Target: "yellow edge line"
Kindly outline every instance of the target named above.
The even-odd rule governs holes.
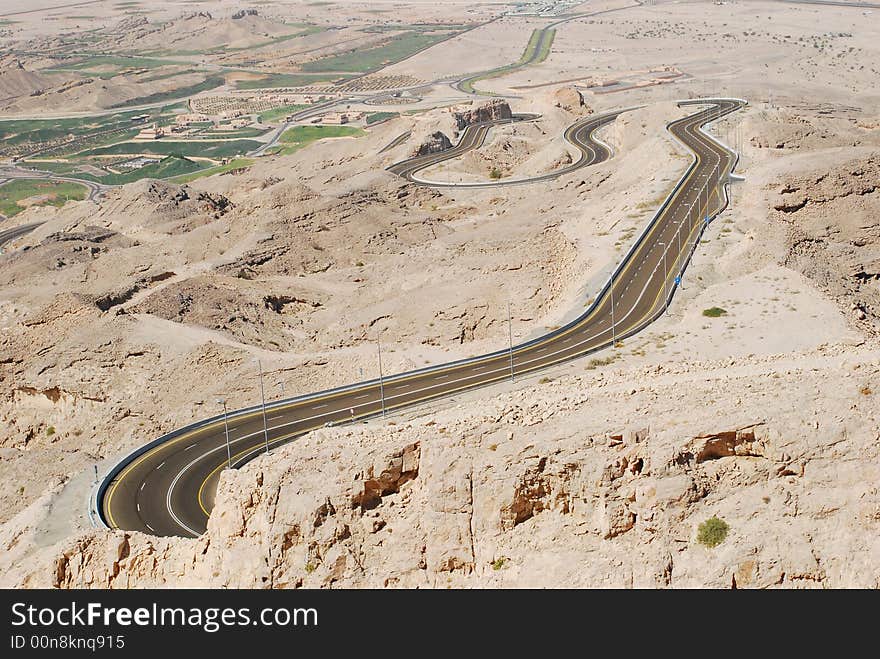
[[[664,286],[659,290],[647,312],[639,319],[633,323],[622,333],[625,334],[640,325],[654,310],[661,295],[667,291],[666,286],[675,270],[671,270],[663,280]],[[207,483],[227,465],[228,461],[223,461],[208,474],[200,486],[197,496],[199,505],[205,516],[209,517],[210,513],[205,506],[203,500],[203,493]],[[304,435],[322,427],[321,424],[297,431],[268,441],[270,445],[281,442],[294,437]],[[392,410],[401,407],[410,407],[426,400],[436,398],[439,394],[432,394],[398,404],[386,407],[386,410]],[[567,357],[559,360],[526,368],[517,373],[522,374],[550,367],[571,359],[573,357]],[[718,196],[716,187],[698,212],[698,218],[709,205],[713,197]],[[254,450],[259,444],[254,445],[238,453],[232,458],[233,462]],[[464,385],[453,389],[440,392],[445,395],[472,388],[473,385]],[[700,227],[700,219],[692,227],[687,240],[690,240]],[[487,384],[497,380],[503,380],[507,378],[506,374],[481,384]],[[683,252],[680,252],[675,262],[680,262]],[[354,418],[359,420],[363,415],[359,415]],[[694,249],[698,246],[695,242]]]
[[[203,426],[192,432],[185,434],[151,449],[125,468],[116,478],[107,496],[105,510],[112,527],[117,528],[112,512],[112,500],[117,488],[127,475],[144,460],[159,450],[172,446],[185,439],[189,439],[194,435],[221,425],[219,420],[209,425]],[[314,402],[327,400],[352,393],[373,388],[375,384],[331,394],[274,408],[276,410],[285,410]],[[562,333],[551,337],[555,339],[564,336],[578,329],[602,309],[609,298],[607,297],[578,323]],[[635,252],[618,277],[626,273],[650,237],[660,224],[655,223]],[[696,160],[693,169],[670,200],[667,207],[675,201],[684,188],[686,183],[691,179],[702,161],[700,155],[694,151]],[[245,415],[236,416],[237,420],[250,419],[263,413],[261,409]],[[394,382],[403,382],[426,375],[421,373],[400,378],[396,378]],[[461,364],[431,371],[432,374],[442,373],[459,368]],[[469,362],[468,365],[474,365],[502,358],[496,355],[495,357]],[[514,351],[515,354],[536,348],[544,342],[540,342],[529,347]],[[409,402],[404,405],[411,405],[426,399],[422,398]],[[445,393],[451,393],[460,389],[454,389]]]

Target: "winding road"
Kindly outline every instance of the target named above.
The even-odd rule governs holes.
[[[726,206],[725,186],[737,155],[702,131],[700,127],[746,105],[739,99],[683,101],[682,105],[706,106],[669,124],[668,130],[695,155],[689,168],[612,274],[602,291],[584,314],[565,326],[536,339],[489,354],[268,404],[264,413],[259,406],[233,412],[228,417],[229,445],[222,415],[177,430],[154,441],[120,460],[102,480],[94,496],[99,517],[109,526],[161,535],[197,536],[205,531],[220,473],[229,466],[236,467],[272,448],[320,427],[377,416],[425,401],[508,380],[596,352],[642,330],[664,312],[709,220]]]
[[[463,182],[441,181],[422,178],[417,176],[418,172],[447,160],[459,157],[468,151],[482,146],[490,129],[494,126],[511,123],[511,120],[495,120],[468,125],[460,140],[454,147],[435,153],[418,156],[391,165],[387,170],[411,181],[437,188],[462,188],[485,187],[535,183],[554,179],[586,166],[600,163],[611,157],[612,153],[610,147],[595,138],[594,133],[599,129],[615,120],[625,109],[611,112],[578,120],[565,130],[563,136],[565,140],[579,151],[579,158],[570,164],[547,173],[531,177],[503,179],[475,182]],[[518,121],[534,120],[538,115],[513,115]]]
[[[16,238],[24,235],[35,229],[43,224],[43,222],[33,222],[33,223],[21,225],[8,229],[0,231],[0,246]]]

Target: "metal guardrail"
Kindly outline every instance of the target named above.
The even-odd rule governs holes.
[[[94,495],[89,497],[89,517],[94,521],[93,510],[98,520],[104,527],[109,528],[102,507],[103,497],[115,478],[133,461],[152,449],[191,431],[198,430],[223,421],[225,415],[221,414],[189,424],[165,434],[131,451],[113,465],[98,482],[97,487],[93,489]],[[518,351],[548,340],[571,329],[592,313],[608,289],[612,280],[628,262],[668,206],[671,199],[684,183],[696,165],[696,156],[692,154],[690,165],[620,262],[588,308],[575,319],[555,330],[513,347],[513,351]],[[386,376],[381,379],[384,384],[403,378],[502,356],[511,352],[508,348],[480,355]],[[380,380],[376,378],[360,382],[271,402],[265,405],[267,411],[331,394],[342,393],[380,384]],[[261,411],[265,408],[260,404],[229,412],[226,416],[228,421]],[[672,298],[676,287],[672,287],[671,291],[659,313],[651,316],[647,323],[651,322],[664,312]],[[618,336],[619,341],[640,332],[646,324],[642,324],[625,334]],[[739,100],[746,103],[743,99],[697,99],[692,104],[709,103],[715,100]],[[575,358],[580,358],[606,348],[602,346],[582,353]],[[705,230],[705,225],[701,230],[688,259],[687,264]],[[721,144],[732,153],[737,153],[712,136],[705,133],[711,139]],[[375,415],[359,416],[360,421]],[[666,124],[668,129],[676,120]]]

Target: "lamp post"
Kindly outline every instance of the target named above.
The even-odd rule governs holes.
[[[612,343],[612,348],[616,348],[616,326],[615,319],[613,289],[614,291],[614,275],[616,273],[612,270],[610,282],[609,291],[611,307],[611,321]]]
[[[664,303],[668,311],[668,289],[667,282],[668,278],[667,257],[666,259],[667,251],[667,242],[658,241],[657,245],[660,245],[663,249],[664,275],[663,283]]]
[[[513,360],[512,337],[512,323],[511,306],[508,298],[507,305],[508,317],[509,339],[509,354],[510,376],[511,382],[514,382],[514,364]]]
[[[268,455],[269,451],[269,445],[266,407],[264,389],[263,374],[260,360],[256,359],[259,371],[262,413],[264,430],[264,436],[266,452]]]
[[[228,462],[228,468],[232,469],[231,468],[231,452],[229,434],[228,419],[227,408],[225,399],[222,398],[217,400],[217,403],[223,405],[224,421],[225,435],[227,452]]]
[[[380,337],[378,333],[377,334],[376,340],[377,344],[378,360],[379,371],[380,393],[381,407],[383,419],[386,415],[384,391],[384,379],[382,366],[381,349]]]

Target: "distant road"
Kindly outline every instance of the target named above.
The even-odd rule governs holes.
[[[79,7],[94,4],[106,2],[106,0],[87,0],[79,2],[57,5],[49,5],[44,7],[10,12],[4,12],[0,13],[0,17],[4,17],[27,14],[36,13],[58,9]]]
[[[28,169],[15,166],[0,168],[0,176],[5,178],[4,183],[14,179],[47,179],[71,182],[82,185],[89,190],[87,200],[93,200],[112,186],[103,185],[90,180],[55,174],[46,170]]]
[[[309,118],[321,113],[325,110],[338,104],[352,101],[352,99],[336,99],[313,105],[308,108],[292,114],[292,118],[290,122],[284,121],[274,131],[267,142],[253,151],[247,154],[248,156],[257,157],[265,155],[266,151],[276,145],[287,128],[302,120]]]
[[[409,180],[432,187],[445,188],[471,188],[534,183],[554,179],[584,167],[602,162],[611,157],[612,153],[609,147],[595,139],[594,134],[597,130],[615,120],[624,110],[616,110],[602,115],[580,119],[567,128],[563,134],[566,141],[573,145],[580,153],[579,158],[571,164],[547,173],[525,178],[502,179],[479,182],[459,182],[430,180],[415,176],[418,172],[441,162],[458,157],[468,151],[482,146],[491,127],[511,123],[508,119],[473,124],[467,127],[459,142],[455,147],[440,152],[418,156],[391,165],[387,170]],[[537,117],[533,115],[521,115],[532,119]]]
[[[36,222],[28,224],[22,225],[13,228],[0,231],[0,246],[16,238],[24,235],[35,229],[43,224],[43,222]]]
[[[396,147],[406,141],[411,135],[411,130],[408,130],[401,134],[396,137],[377,153],[382,153],[390,150]]]
[[[229,445],[222,414],[173,431],[120,460],[101,483],[95,496],[100,517],[108,526],[163,536],[197,536],[205,532],[220,474],[229,466],[237,467],[273,448],[323,426],[351,422],[510,379],[594,353],[643,330],[664,312],[710,219],[726,206],[725,186],[737,156],[700,129],[706,124],[743,107],[745,102],[733,98],[682,102],[686,105],[708,106],[670,124],[667,129],[694,153],[691,165],[622,260],[592,305],[576,320],[539,338],[484,355],[270,403],[264,417],[259,405],[229,414]]]

